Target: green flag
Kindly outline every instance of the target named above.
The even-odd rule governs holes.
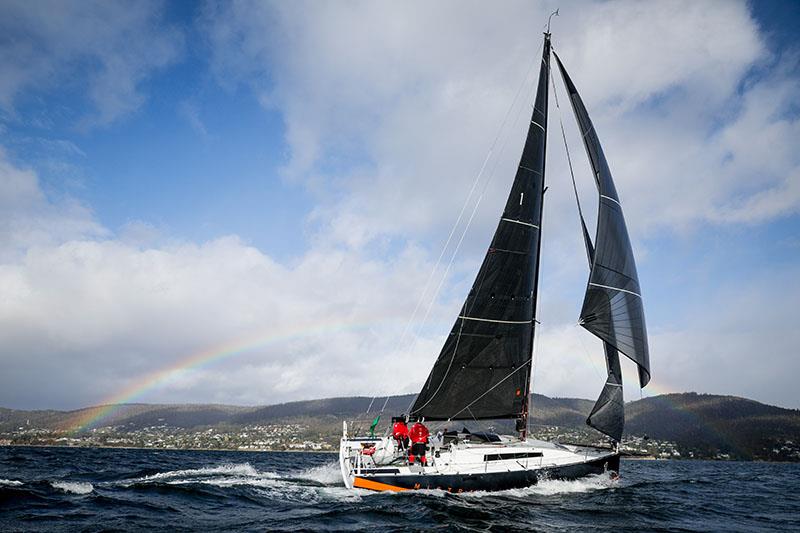
[[[379,414],[372,422],[370,428],[370,437],[374,437],[374,431],[379,422],[379,421],[381,417]]]

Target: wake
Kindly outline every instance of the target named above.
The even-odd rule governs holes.
[[[299,499],[305,502],[312,503],[328,499],[343,500],[359,500],[361,495],[344,487],[337,463],[328,463],[296,470],[288,470],[280,472],[269,470],[259,470],[249,463],[228,463],[193,469],[184,469],[161,472],[111,483],[116,486],[126,488],[154,486],[199,485],[227,489],[238,489],[252,490],[260,496],[272,499]]]

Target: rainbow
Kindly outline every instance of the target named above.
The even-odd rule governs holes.
[[[200,351],[182,358],[170,365],[147,374],[132,382],[122,391],[103,400],[100,405],[76,411],[74,415],[67,420],[62,429],[72,435],[98,426],[113,416],[127,404],[134,403],[151,391],[167,384],[179,375],[198,370],[228,359],[282,342],[331,334],[346,331],[355,331],[372,328],[388,322],[397,323],[397,317],[388,317],[367,323],[351,321],[323,324],[308,324],[266,334],[255,335],[246,339],[232,340]],[[659,396],[675,392],[674,388],[652,380],[643,392],[643,397]],[[665,401],[673,410],[680,412],[697,425],[705,427],[721,437],[717,430],[665,397]],[[628,391],[639,387],[629,386]]]
[[[379,319],[373,319],[367,323],[360,321],[348,321],[324,324],[307,324],[265,334],[261,333],[246,339],[232,340],[181,358],[174,363],[145,375],[134,381],[121,391],[103,400],[100,405],[76,411],[74,416],[68,418],[62,428],[63,431],[73,434],[96,427],[116,413],[125,404],[134,403],[150,391],[167,384],[180,375],[200,369],[216,363],[278,343],[305,338],[327,335],[344,331],[354,331],[372,328],[388,322],[397,323],[398,317],[387,317]]]

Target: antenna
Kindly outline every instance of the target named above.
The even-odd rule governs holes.
[[[559,9],[557,9],[557,10],[550,14],[549,18],[548,19],[547,29],[546,33],[549,34],[550,34],[550,30],[551,20],[553,16],[559,16]]]

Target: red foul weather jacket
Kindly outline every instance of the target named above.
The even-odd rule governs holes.
[[[393,427],[393,437],[396,439],[400,439],[404,437],[408,437],[409,433],[408,428],[404,422],[396,422]]]
[[[427,443],[429,432],[426,426],[418,422],[413,425],[409,433],[412,443]]]

